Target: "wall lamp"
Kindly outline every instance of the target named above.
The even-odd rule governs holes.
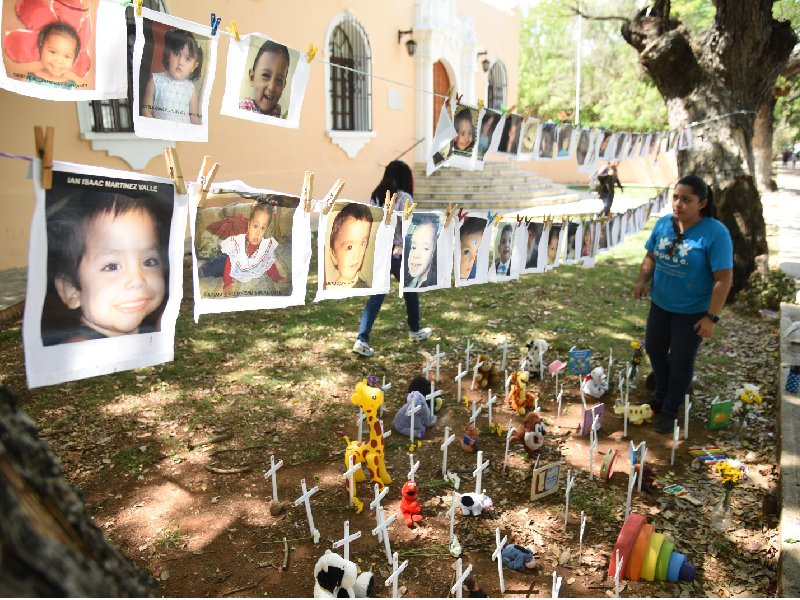
[[[486,57],[481,63],[484,72],[488,72],[488,70],[490,65],[490,61]],[[488,51],[482,51],[484,52],[479,52],[477,55],[478,59],[481,56],[486,56],[488,55]]]
[[[409,56],[414,56],[417,46],[417,42],[410,38],[406,43],[407,52]],[[401,43],[402,37],[405,35],[413,35],[413,29],[405,31],[398,30],[398,44]]]

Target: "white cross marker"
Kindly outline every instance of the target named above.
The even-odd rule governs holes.
[[[415,429],[414,428],[415,414],[422,410],[422,405],[415,405],[406,410],[406,415],[410,417],[410,438],[412,445],[414,441],[414,433]]]
[[[383,436],[383,438],[386,438],[390,436],[392,432],[392,430],[384,430],[383,422],[382,420],[379,420],[380,426],[382,431],[383,429],[384,431]]]
[[[635,486],[637,475],[633,468],[633,466],[631,463],[630,470],[630,475],[629,479],[627,496],[625,518],[623,522],[627,519],[630,513],[630,509],[632,496],[632,491]]]
[[[624,561],[624,557],[620,561],[619,554],[619,548],[616,551],[616,557],[615,582],[615,597],[619,599],[619,585],[620,573],[622,569],[622,564]]]
[[[387,559],[390,564],[392,563],[392,555],[387,527],[397,519],[397,513],[394,513],[390,518],[386,519],[382,509],[380,509],[379,514],[380,514],[378,526],[371,533],[380,537],[381,532],[383,534],[383,538]]]
[[[627,374],[625,380],[626,391],[625,396],[625,402],[628,403],[629,401],[630,384],[631,370],[630,362],[626,362],[626,372]]]
[[[675,450],[677,442],[680,438],[680,428],[678,425],[678,421],[679,420],[675,419],[674,424],[674,431],[672,448],[671,455],[671,465],[674,465]]]
[[[563,383],[557,397],[557,401],[558,405],[557,410],[557,419],[556,428],[557,426],[560,430],[560,419],[561,405],[563,394]],[[558,386],[555,388],[558,389]]]
[[[424,369],[423,369],[425,376],[426,379],[428,379],[429,373],[429,371],[433,368],[435,363],[428,358],[426,356],[426,365]]]
[[[586,409],[586,401],[584,392],[582,383],[579,388],[580,390],[582,401],[582,407],[585,412]]]
[[[585,528],[586,522],[586,517],[583,510],[581,513],[581,524],[579,540],[579,558],[578,565],[580,568],[582,557],[582,543],[584,535]]]
[[[450,517],[450,528],[449,543],[452,544],[454,536],[454,520],[455,512],[459,505],[460,501],[461,495],[456,493],[454,490],[451,493],[451,506],[445,515]],[[456,502],[457,496],[459,501],[459,503]]]
[[[515,346],[507,341],[505,343],[499,346],[499,349],[502,350],[503,354],[501,370],[506,370],[507,351]]]
[[[479,450],[477,458],[477,468],[473,471],[473,475],[476,479],[476,494],[481,494],[482,490],[481,486],[482,472],[489,466],[490,462],[488,459],[485,463],[482,463],[483,451]]]
[[[304,502],[311,535],[314,536],[316,532],[310,505],[309,500],[312,495],[318,491],[318,485],[309,490],[306,489],[305,479],[301,479],[302,496],[293,502],[295,507]]]
[[[385,582],[385,586],[393,585],[393,591],[392,598],[398,598],[398,578],[401,573],[408,565],[408,560],[405,560],[398,568],[398,553],[396,552],[392,556],[393,572]]]
[[[510,377],[507,370],[504,370],[505,380],[505,401],[506,403],[509,395],[509,393]]]
[[[477,428],[477,424],[476,421],[482,410],[482,407],[478,407],[477,408],[476,403],[473,399],[473,411],[470,418],[470,422],[474,424]]]
[[[383,384],[381,388],[384,394],[384,398],[385,400],[385,395],[387,391],[391,388],[392,384],[391,383],[387,384],[385,374],[383,377]],[[385,402],[384,402],[380,404],[379,414],[379,418],[382,418]]]
[[[455,434],[449,435],[449,426],[445,426],[444,440],[441,446],[441,450],[443,451],[442,476],[444,478],[447,473],[447,458],[448,446],[455,440],[456,436]]]
[[[370,509],[376,509],[376,518],[379,525],[381,524],[384,514],[380,502],[385,496],[388,493],[389,487],[385,485],[383,492],[378,492],[379,486],[376,482],[374,485],[375,499],[370,504]],[[382,542],[382,533],[378,532],[378,539],[379,543]]]
[[[491,425],[493,423],[492,416],[492,406],[497,400],[497,395],[492,396],[491,389],[488,389],[488,400],[486,405],[487,409],[488,407],[489,421]]]
[[[629,410],[629,406],[630,406],[628,401],[626,398],[624,405],[624,426],[623,424],[624,429],[623,436],[627,437],[628,416]]]
[[[553,580],[551,598],[558,598],[562,581],[562,577],[557,577],[556,571],[553,571]]]
[[[271,467],[268,471],[264,473],[264,478],[267,479],[272,478],[272,483],[273,499],[277,504],[278,500],[277,492],[276,475],[277,471],[283,464],[282,460],[278,461],[279,462],[275,464],[274,455],[270,456]]]
[[[351,535],[349,533],[349,521],[345,521],[344,526],[344,538],[333,543],[333,548],[335,549],[344,546],[344,550],[343,555],[345,561],[349,560],[349,543],[361,537],[361,532],[359,531]]]
[[[575,480],[575,477],[570,477],[571,473],[571,470],[568,470],[565,496],[566,494],[565,519],[565,523],[564,527],[566,528],[568,523],[569,507],[569,500],[570,492]]]
[[[610,377],[612,371],[611,370],[613,362],[613,348],[610,348],[609,353],[609,362],[608,371]]]
[[[511,425],[512,421],[510,419],[506,438],[505,451],[505,455],[503,469],[504,474],[505,474],[507,462],[507,457],[509,449],[510,439],[514,430]]]
[[[483,362],[478,359],[474,368],[473,369],[473,377],[472,384],[470,389],[474,389],[476,381],[479,368],[484,364]]]
[[[361,464],[359,463],[354,464],[354,457],[351,453],[348,458],[348,470],[343,474],[343,478],[348,480],[349,488],[349,500],[350,506],[353,506],[354,490],[354,473],[361,470]]]
[[[358,440],[361,444],[363,437],[363,422],[365,421],[366,415],[360,407],[359,408],[360,415],[358,421]]]
[[[456,572],[456,582],[451,588],[451,593],[455,594],[455,598],[462,598],[462,587],[464,580],[468,577],[472,570],[472,564],[468,565],[467,569],[462,574],[462,559],[458,557]]]
[[[689,418],[690,410],[692,406],[692,402],[690,402],[688,393],[685,397],[685,405],[684,428],[684,439],[688,441],[688,434]]]
[[[433,358],[435,359],[436,363],[436,382],[439,382],[440,378],[440,358],[445,358],[445,353],[440,352],[439,345],[437,343],[436,353]]]
[[[467,340],[466,351],[466,359],[465,364],[468,366],[470,363],[470,350],[474,347],[469,339]]]
[[[411,454],[409,454],[411,470],[409,472],[407,477],[408,481],[415,482],[415,474],[418,469],[420,465],[420,461],[414,462],[414,456]]]
[[[638,483],[638,492],[641,492],[642,488],[642,483],[643,479],[645,462],[647,451],[646,442],[645,445],[642,449],[640,465],[640,469]]]
[[[543,350],[539,353],[540,367],[539,366],[540,373],[540,381],[543,381],[543,368],[544,370],[543,360],[544,350]]]
[[[434,415],[435,399],[442,395],[442,390],[435,391],[435,383],[431,381],[431,393],[426,396],[426,400],[429,401],[429,409],[431,414]]]
[[[589,456],[590,476],[590,480],[593,480],[593,461],[594,455],[597,449],[597,435],[593,427],[590,430],[590,439]]]
[[[458,368],[458,373],[455,379],[458,384],[458,393],[457,402],[461,402],[461,390],[462,378],[468,374],[468,370],[461,372],[461,363],[459,363]]]
[[[504,580],[503,574],[502,551],[507,541],[507,536],[504,536],[502,540],[500,538],[500,532],[499,527],[496,530],[496,548],[492,555],[492,560],[497,560],[500,583],[501,593],[505,593]]]
[[[557,369],[555,372],[555,376],[556,380],[555,387],[556,390],[560,389],[563,390],[563,383],[559,389],[559,375],[560,369]]]

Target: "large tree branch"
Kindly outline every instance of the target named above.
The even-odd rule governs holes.
[[[792,77],[800,73],[800,47],[796,47],[780,74],[787,79]]]
[[[570,6],[569,9],[572,14],[591,20],[602,21],[612,21],[614,20],[629,23],[630,19],[626,17],[612,15],[604,16],[590,15],[582,11],[579,7],[575,6]]]

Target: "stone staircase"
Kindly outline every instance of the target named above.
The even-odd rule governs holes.
[[[507,212],[534,207],[571,203],[580,200],[579,194],[567,190],[566,186],[552,183],[552,181],[507,162],[501,161],[485,162],[485,171],[468,171],[446,167],[434,172],[430,177],[426,177],[424,165],[416,165],[413,170],[415,187],[414,192],[414,200],[420,209],[446,209],[448,203],[456,203],[465,209],[502,209]]]

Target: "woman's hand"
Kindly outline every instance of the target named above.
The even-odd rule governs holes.
[[[649,290],[646,283],[637,283],[633,288],[632,292],[635,299],[640,300],[645,298],[648,294]]]
[[[715,329],[715,324],[709,317],[704,317],[694,325],[694,329],[697,330],[697,334],[702,338],[706,339],[710,338],[713,334]]]

